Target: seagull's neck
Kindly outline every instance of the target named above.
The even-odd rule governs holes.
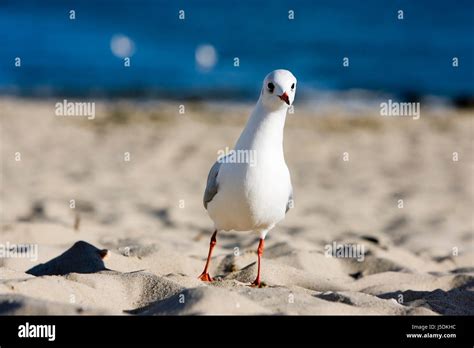
[[[235,149],[238,150],[254,150],[258,151],[257,155],[260,156],[259,152],[271,152],[283,156],[283,137],[285,121],[286,120],[287,108],[283,108],[275,110],[268,110],[259,99],[241,135],[236,144]]]

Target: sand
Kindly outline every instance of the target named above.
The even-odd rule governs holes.
[[[262,289],[247,286],[255,278],[258,237],[255,233],[220,233],[210,269],[216,281],[209,284],[198,281],[207,254],[212,223],[202,205],[202,196],[209,167],[216,161],[217,151],[232,147],[251,109],[251,104],[185,103],[186,113],[180,115],[177,102],[97,102],[95,119],[54,116],[55,101],[2,98],[0,102],[2,178],[0,246],[25,252],[37,248],[37,257],[0,257],[0,314],[113,314],[136,315],[252,314],[291,314],[474,315],[474,287],[472,110],[422,107],[421,119],[380,117],[377,108],[352,109],[338,106],[325,109],[300,108],[288,117],[285,135],[285,152],[295,191],[295,206],[284,221],[268,234],[263,260]],[[350,245],[363,251],[358,258],[327,256],[328,246]],[[453,152],[457,152],[458,160],[453,162]]]

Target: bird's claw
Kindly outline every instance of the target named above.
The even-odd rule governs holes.
[[[202,273],[198,278],[202,281],[208,282],[212,282],[213,280],[209,274],[210,273]]]
[[[259,288],[261,288],[265,286],[265,283],[255,280],[253,283],[249,284],[250,287]]]

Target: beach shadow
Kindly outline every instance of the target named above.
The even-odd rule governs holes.
[[[108,249],[100,249],[84,241],[78,241],[70,248],[60,255],[43,264],[40,264],[26,271],[26,273],[36,276],[51,275],[64,275],[70,273],[94,273],[108,269],[104,265],[103,259],[108,255]]]
[[[437,289],[433,291],[414,291],[412,290],[391,292],[378,295],[376,296],[383,299],[389,299],[402,300],[402,304],[414,307],[426,307],[437,313],[444,315],[474,315],[474,291],[470,290],[474,287],[474,281],[470,281],[460,286],[447,291]]]

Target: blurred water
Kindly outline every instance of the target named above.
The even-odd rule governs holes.
[[[386,92],[398,95],[435,95],[454,97],[474,95],[474,29],[474,1],[431,1],[427,0],[369,1],[336,0],[252,1],[248,0],[230,1],[194,0],[166,1],[140,0],[71,0],[0,0],[0,92],[27,95],[61,94],[76,95],[183,97],[203,98],[207,97],[243,99],[254,97],[265,74],[276,68],[291,69],[299,80],[300,94],[308,96],[312,90],[342,90],[355,88]],[[125,54],[131,55],[131,67],[122,66]],[[459,68],[452,68],[452,57],[459,57]],[[350,67],[342,67],[342,57],[349,57]],[[22,68],[14,67],[15,57],[21,57]],[[288,10],[295,10],[295,20],[288,20]],[[76,10],[76,20],[69,20],[70,9]],[[404,20],[397,20],[398,9],[404,10]],[[185,9],[185,20],[178,20],[178,12]],[[234,67],[234,56],[240,59],[240,67]]]

